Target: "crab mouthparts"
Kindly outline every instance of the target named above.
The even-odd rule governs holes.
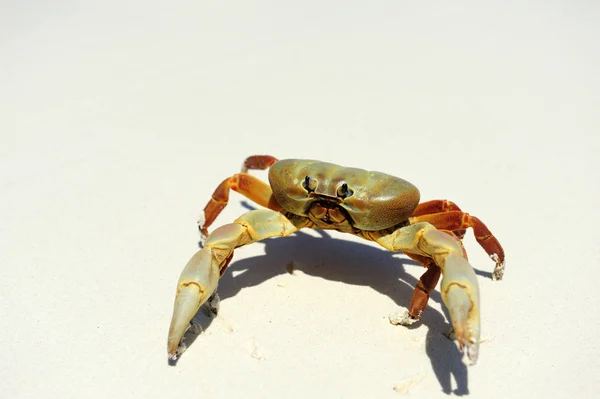
[[[334,199],[336,203],[332,203],[329,201],[322,201],[314,203],[311,207],[309,213],[312,217],[328,224],[332,224],[341,223],[347,219],[345,212],[338,206],[339,201],[335,197]]]

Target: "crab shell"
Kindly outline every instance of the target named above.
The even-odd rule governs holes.
[[[313,160],[287,159],[274,163],[269,171],[269,181],[276,199],[283,208],[292,213],[301,216],[307,216],[310,208],[317,197],[325,198],[331,201],[338,201],[340,207],[346,211],[350,217],[352,226],[361,230],[373,231],[387,229],[407,220],[418,205],[420,198],[419,190],[411,183],[400,178],[380,172],[344,167],[329,163]],[[311,195],[307,196],[307,190],[302,184],[306,177],[316,180],[316,186]],[[346,183],[352,195],[343,198],[338,195],[340,186]]]

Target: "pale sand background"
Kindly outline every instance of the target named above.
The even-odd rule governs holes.
[[[600,10],[597,2],[543,2],[484,7],[475,2],[458,6],[397,1],[279,2],[185,2],[113,1],[82,4],[40,1],[3,3],[0,18],[0,248],[1,398],[86,397],[115,398],[146,397],[330,397],[392,398],[400,395],[391,388],[415,378],[409,397],[430,398],[469,393],[473,398],[590,398],[600,393],[598,243],[599,205]],[[500,239],[507,253],[507,275],[500,284],[489,279],[493,264],[469,235],[465,242],[478,273],[482,296],[483,342],[479,364],[465,369],[455,345],[441,336],[449,327],[436,292],[422,324],[411,330],[389,325],[387,314],[406,304],[422,270],[404,258],[349,236],[308,232],[239,249],[221,284],[221,316],[194,342],[175,367],[167,365],[166,338],[177,276],[197,247],[196,218],[218,182],[236,171],[245,156],[256,153],[320,159],[398,174],[420,186],[423,199],[449,198],[483,219]],[[247,210],[236,194],[215,225],[225,224]],[[299,273],[290,276],[284,266],[293,262]],[[256,348],[263,361],[250,356]]]

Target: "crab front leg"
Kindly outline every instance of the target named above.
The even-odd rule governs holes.
[[[451,319],[459,346],[467,355],[473,365],[477,361],[480,338],[479,290],[475,272],[467,260],[460,242],[454,237],[438,230],[429,223],[418,223],[414,225],[402,227],[390,233],[380,233],[372,238],[381,245],[392,251],[400,251],[432,258],[436,264],[441,270],[443,277],[441,284],[441,296],[450,313]]]
[[[205,207],[198,221],[198,225],[203,242],[208,235],[208,228],[227,205],[229,198],[229,193],[231,189],[238,192],[258,204],[267,208],[279,211],[281,208],[273,196],[271,187],[257,178],[248,174],[248,170],[264,170],[268,168],[278,160],[274,157],[265,155],[256,155],[246,158],[242,165],[241,172],[223,180],[215,190],[211,198]]]
[[[306,224],[305,219],[301,218],[295,218],[289,219],[282,214],[271,210],[255,210],[247,213],[230,224],[225,225],[217,229],[208,236],[203,249],[194,254],[183,270],[178,282],[173,314],[170,326],[168,340],[168,350],[169,358],[175,360],[178,355],[178,348],[190,322],[198,310],[211,296],[216,290],[220,277],[232,258],[234,249],[253,242],[276,236],[286,236],[295,232]]]
[[[205,207],[198,221],[198,225],[203,241],[208,235],[208,229],[222,211],[227,206],[229,199],[229,194],[231,189],[243,195],[252,201],[260,205],[273,210],[278,211],[282,208],[274,198],[272,190],[270,186],[254,176],[244,173],[238,173],[224,180],[215,190],[211,198]]]

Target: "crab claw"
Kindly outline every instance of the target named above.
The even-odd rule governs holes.
[[[186,265],[180,276],[168,338],[168,351],[169,359],[175,360],[178,355],[178,348],[187,329],[189,328],[190,322],[203,303],[206,302],[216,289],[219,278],[219,270],[212,257],[210,249],[202,249],[195,254]]]
[[[480,331],[479,292],[476,277],[472,268],[466,260],[460,256],[451,253],[446,259],[445,271],[441,286],[442,297],[450,313],[452,323],[459,348],[464,351],[471,364],[476,364],[478,357],[478,353],[480,341]]]
[[[478,312],[474,311],[474,307],[469,296],[464,288],[457,285],[453,285],[448,290],[445,301],[446,301],[450,314],[456,339],[460,349],[465,352],[471,364],[475,364],[478,358],[478,352],[480,340],[480,331],[479,316]]]

